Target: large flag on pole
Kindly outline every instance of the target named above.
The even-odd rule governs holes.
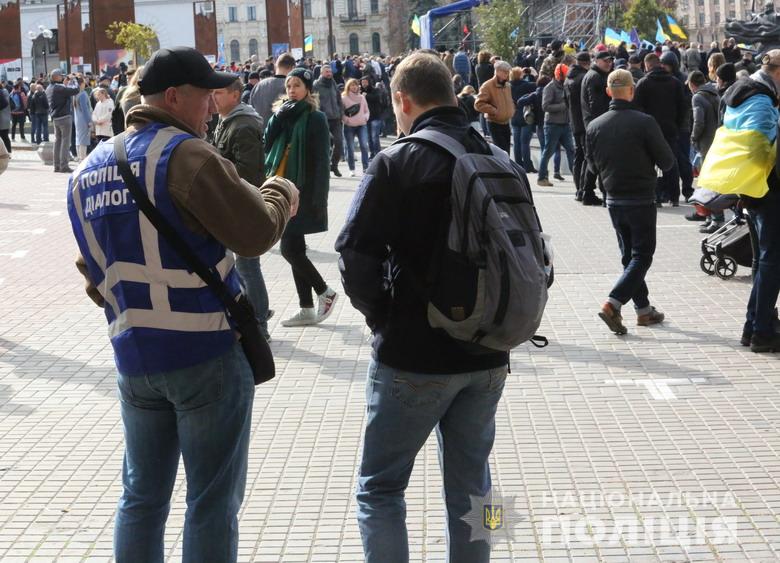
[[[655,36],[656,41],[662,43],[670,39],[669,35],[664,32],[661,24],[659,19],[657,17],[657,25],[656,38]]]
[[[687,39],[687,35],[678,24],[674,18],[667,14],[666,17],[670,31],[675,35],[682,39]]]
[[[629,34],[629,33],[624,30],[620,30],[621,41],[627,43],[625,44],[630,44],[631,42],[631,38]]]
[[[414,34],[418,36],[418,37],[421,36],[421,26],[419,17],[416,15],[414,15],[411,25],[411,30]]]

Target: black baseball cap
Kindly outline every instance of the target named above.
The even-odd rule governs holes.
[[[168,88],[187,84],[206,89],[217,89],[226,87],[233,83],[238,78],[234,74],[215,71],[201,53],[191,47],[163,48],[155,52],[143,68],[142,75],[139,81],[139,87],[141,95],[149,95],[165,91]]]
[[[614,59],[614,56],[608,51],[600,51],[596,56],[596,60],[601,60],[610,59],[610,60]]]
[[[588,64],[591,60],[590,52],[586,51],[582,51],[577,54],[576,59],[579,62],[588,62]]]

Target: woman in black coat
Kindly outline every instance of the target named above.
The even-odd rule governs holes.
[[[264,134],[264,145],[266,150],[265,171],[267,177],[275,175],[282,176],[292,181],[300,191],[300,204],[297,214],[289,221],[281,240],[281,253],[291,266],[301,310],[292,317],[281,322],[282,326],[288,327],[318,324],[327,318],[333,310],[337,295],[325,282],[306,254],[305,235],[327,231],[328,227],[327,203],[329,188],[330,135],[326,117],[318,108],[318,101],[312,96],[313,74],[306,68],[296,68],[288,74],[285,83],[287,98],[280,103],[269,120]],[[312,295],[312,289],[317,294],[316,308]]]

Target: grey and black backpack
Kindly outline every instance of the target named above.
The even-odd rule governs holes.
[[[500,148],[490,145],[493,154],[469,153],[461,143],[441,131],[425,129],[401,139],[397,142],[422,142],[440,147],[455,157],[450,198],[451,216],[442,233],[444,240],[438,247],[425,280],[414,280],[428,302],[428,321],[432,327],[442,329],[474,353],[508,351],[529,340],[536,346],[546,346],[546,338],[535,336],[542,318],[552,278],[550,254],[546,252],[540,223],[525,173]]]

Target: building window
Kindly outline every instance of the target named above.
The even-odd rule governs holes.
[[[379,12],[379,0],[370,0],[370,6],[371,14],[378,14]]]
[[[381,43],[380,34],[376,32],[372,33],[372,53],[377,54],[381,52]]]
[[[238,20],[238,10],[236,6],[229,6],[228,9],[228,21],[232,23],[233,22],[237,22]]]
[[[258,55],[258,41],[255,39],[250,39],[249,44],[249,51],[250,57],[253,55]]]
[[[247,7],[247,21],[256,21],[256,6],[252,5],[248,6]]]
[[[231,62],[235,61],[236,62],[240,62],[241,59],[240,54],[240,46],[238,40],[231,40],[230,45],[230,50]]]
[[[311,0],[303,0],[303,17],[306,18],[312,18],[312,5]]]
[[[350,54],[359,54],[360,51],[359,46],[359,39],[357,33],[351,33],[349,36],[349,44]]]
[[[349,19],[356,19],[358,14],[357,9],[357,0],[348,0],[347,4],[348,6],[348,15]]]

